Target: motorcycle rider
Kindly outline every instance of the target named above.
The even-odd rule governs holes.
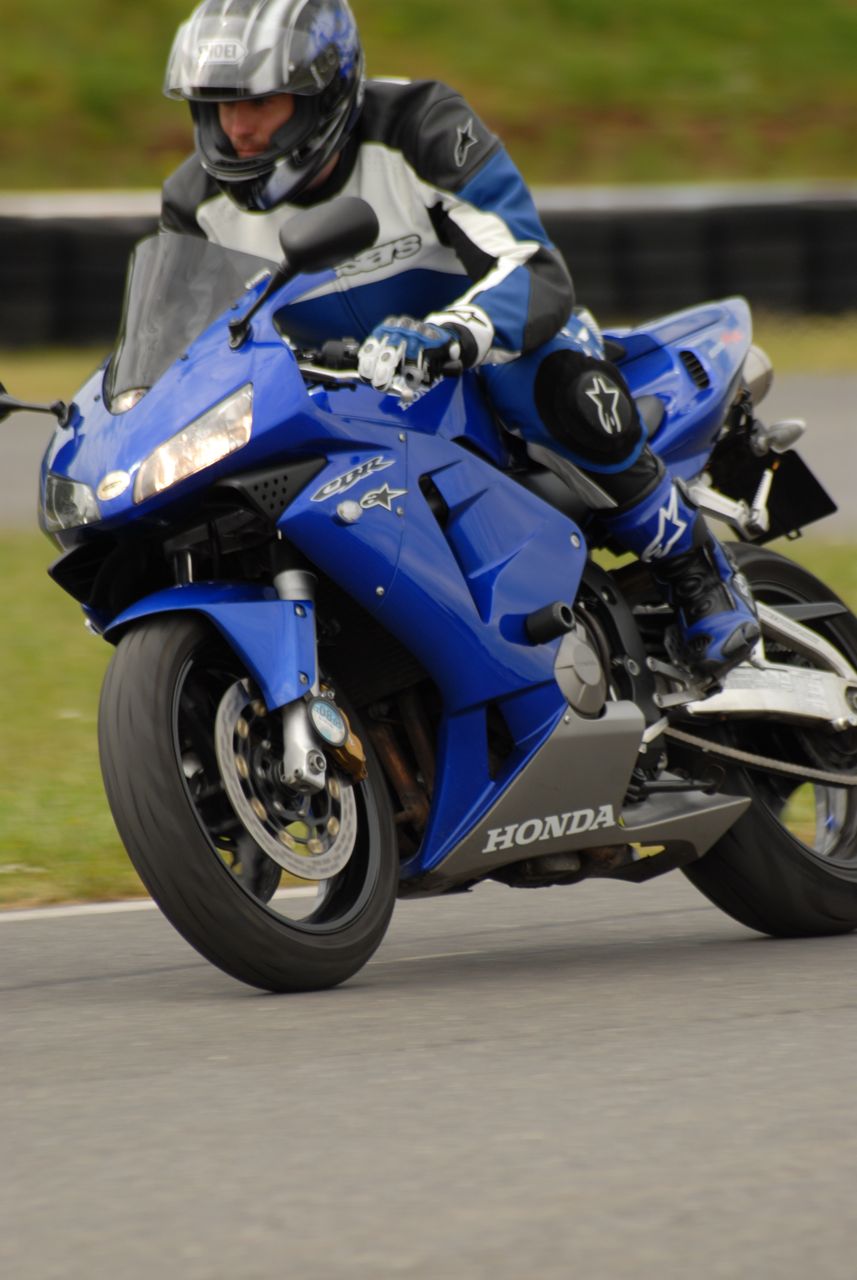
[[[617,504],[601,520],[614,543],[650,562],[654,576],[676,611],[682,657],[695,672],[716,677],[747,657],[761,633],[745,583],[684,492],[674,484],[646,441],[646,432],[623,375],[605,356],[599,335],[573,316],[574,290],[563,260],[548,239],[527,188],[504,148],[459,95],[439,82],[365,79],[363,54],[355,22],[346,0],[204,0],[177,32],[167,68],[165,94],[189,102],[195,129],[195,151],[164,184],[161,227],[201,236],[230,248],[279,260],[278,228],[299,209],[318,206],[342,194],[362,196],[373,208],[381,225],[377,243],[289,304],[289,337],[308,346],[349,334],[360,339],[359,373],[379,389],[389,389],[406,361],[417,364],[427,384],[452,362],[479,369],[489,397],[504,425],[576,466]]]

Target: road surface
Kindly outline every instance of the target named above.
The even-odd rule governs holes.
[[[360,976],[332,992],[295,997],[263,995],[236,983],[198,958],[155,911],[0,920],[1,1274],[15,1279],[242,1280],[407,1277],[421,1280],[718,1279],[853,1280],[857,1253],[857,986],[857,937],[788,942],[761,939],[720,914],[676,873],[646,886],[592,883],[569,889],[515,891],[491,884],[454,899],[399,904],[388,939]]]

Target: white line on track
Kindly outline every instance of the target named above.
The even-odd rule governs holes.
[[[11,909],[0,911],[0,925],[13,922],[25,922],[58,920],[104,914],[117,914],[143,911],[156,909],[156,904],[148,899],[102,902],[17,910]],[[274,895],[274,899],[312,897],[318,892],[313,888],[281,889]]]
[[[415,962],[421,962],[431,960],[449,958],[457,958],[482,954],[480,950],[470,949],[405,956],[399,956],[394,959],[386,960],[371,960],[371,964],[378,966]]]

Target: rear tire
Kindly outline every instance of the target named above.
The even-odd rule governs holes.
[[[751,797],[754,805],[702,859],[684,868],[684,874],[707,898],[739,922],[762,933],[780,937],[815,936],[850,932],[857,927],[857,789],[808,782],[737,768],[724,779],[723,790]],[[740,748],[824,769],[857,772],[857,732],[807,731],[788,725],[757,725],[733,723],[728,743]],[[730,544],[757,600],[768,604],[837,601],[838,597],[808,571],[765,548]],[[857,668],[857,620],[849,611],[811,624]],[[806,665],[796,654],[767,647],[775,661]]]
[[[392,913],[398,884],[398,857],[391,806],[379,765],[352,714],[352,724],[366,747],[369,776],[353,788],[358,827],[348,864],[324,882],[303,919],[286,919],[271,902],[282,871],[246,834],[226,796],[214,748],[215,714],[223,692],[246,674],[237,658],[208,624],[190,615],[170,615],[147,620],[122,637],[105,679],[99,714],[99,741],[103,778],[114,820],[133,863],[147,889],[175,928],[207,959],[232,976],[255,987],[278,992],[299,992],[331,987],[349,978],[366,963],[383,939]],[[223,848],[238,850],[229,860]]]

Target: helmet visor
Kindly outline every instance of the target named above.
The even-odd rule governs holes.
[[[317,95],[324,91],[340,69],[341,57],[339,50],[346,46],[344,26],[355,25],[349,9],[338,0],[208,0],[179,28],[168,64],[164,87],[167,96],[198,101],[267,96],[285,92],[301,95]]]

